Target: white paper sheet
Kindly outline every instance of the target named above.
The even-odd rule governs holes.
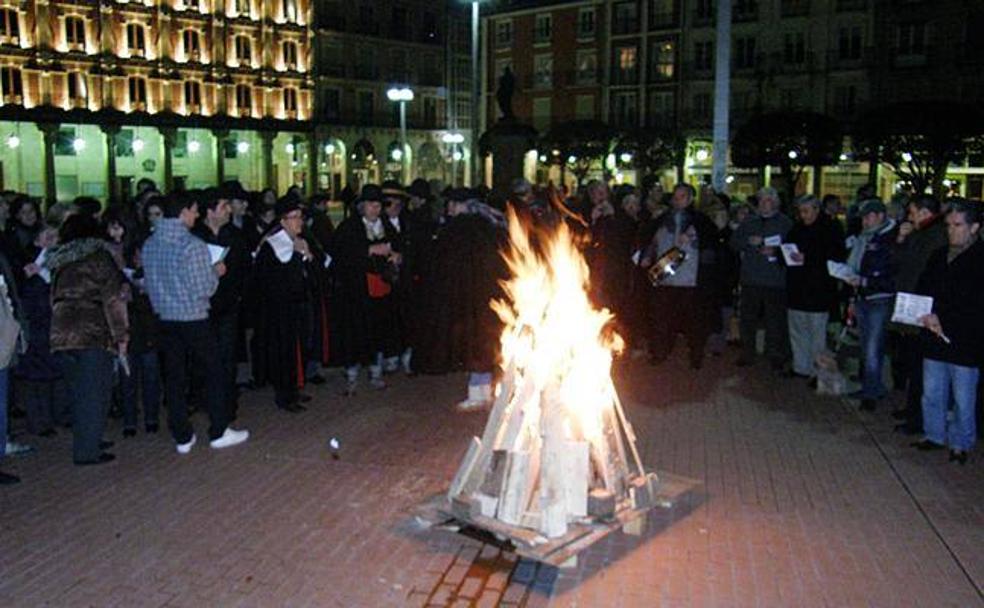
[[[285,230],[280,230],[267,237],[267,241],[271,246],[276,256],[280,262],[285,263],[289,262],[293,255],[294,249],[292,240]]]
[[[637,266],[640,264],[641,258],[641,250],[636,250],[631,257],[631,260],[633,264]]]
[[[894,308],[891,320],[898,323],[921,326],[919,319],[924,316],[932,313],[933,301],[932,297],[903,292],[898,292],[896,296]]]
[[[782,235],[771,235],[764,238],[763,245],[767,247],[778,247],[782,245]]]
[[[853,278],[857,277],[857,275],[849,265],[831,260],[827,260],[828,275],[846,282]]]
[[[214,265],[222,261],[223,261],[230,248],[212,244],[207,244],[211,264]]]
[[[45,283],[50,284],[51,282],[51,274],[49,269],[44,266],[47,255],[47,248],[41,250],[41,251],[34,261],[34,264],[39,268],[38,275]]]
[[[780,246],[786,265],[789,266],[802,266],[804,261],[796,261],[793,257],[794,254],[799,254],[800,252],[796,244],[794,243],[784,243]]]

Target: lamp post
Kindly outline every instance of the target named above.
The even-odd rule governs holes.
[[[449,133],[444,134],[442,137],[442,141],[448,145],[452,163],[452,169],[451,186],[454,186],[457,175],[457,164],[462,156],[459,148],[460,144],[464,142],[464,136],[460,133]]]
[[[480,161],[478,148],[480,113],[481,109],[480,90],[479,49],[479,4],[481,0],[470,0],[472,10],[471,15],[471,52],[472,74],[472,95],[471,138],[470,147],[472,175],[472,187],[477,186],[480,180],[481,170],[479,166]]]
[[[414,92],[409,88],[404,87],[402,88],[390,88],[387,92],[387,98],[392,101],[399,103],[400,117],[400,135],[401,155],[399,160],[401,163],[401,175],[402,181],[408,181],[409,175],[407,144],[406,109],[407,103],[414,99]]]

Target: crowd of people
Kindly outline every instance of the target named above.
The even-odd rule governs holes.
[[[630,355],[660,366],[671,354],[678,334],[683,336],[690,366],[699,370],[707,354],[722,355],[729,342],[738,347],[737,366],[752,365],[761,350],[775,374],[817,384],[816,359],[831,346],[831,324],[854,325],[860,343],[859,407],[871,411],[886,394],[883,368],[888,357],[895,387],[906,391],[905,406],[895,412],[901,432],[924,435],[914,445],[921,450],[950,449],[950,460],[963,464],[976,439],[980,368],[984,363],[984,252],[979,204],[954,198],[942,201],[925,194],[885,204],[864,187],[845,209],[838,197],[805,195],[784,205],[776,191],[766,186],[744,201],[681,183],[665,194],[657,181],[642,188],[592,181],[576,196],[518,179],[502,201],[483,190],[434,188],[427,182],[370,184],[344,197],[344,215],[336,227],[325,195],[305,199],[295,187],[279,198],[271,191],[247,192],[235,181],[214,189],[161,193],[145,179],[133,201],[106,207],[87,197],[42,209],[33,198],[10,192],[0,193],[0,412],[0,438],[8,438],[8,411],[24,417],[27,433],[44,439],[70,427],[76,465],[102,464],[115,459],[104,436],[108,416],[122,417],[124,441],[140,431],[158,434],[162,404],[177,453],[188,454],[198,440],[190,412],[207,411],[209,446],[221,450],[249,440],[249,431],[235,428],[240,390],[271,386],[274,406],[291,415],[303,412],[311,398],[303,388],[325,382],[325,368],[342,368],[346,396],[387,387],[386,375],[469,371],[465,411],[490,404],[502,325],[490,305],[508,271],[500,252],[508,245],[507,216],[510,212],[533,231],[564,221],[576,236],[591,270],[591,298],[612,310]],[[909,325],[891,322],[896,293],[932,296],[932,307]],[[8,440],[0,443],[0,456],[33,448]],[[16,476],[0,472],[0,483],[16,483]]]

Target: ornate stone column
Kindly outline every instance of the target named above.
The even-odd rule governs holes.
[[[42,132],[43,136],[44,164],[44,189],[46,206],[49,207],[57,202],[57,198],[55,172],[54,149],[60,125],[57,123],[39,123],[38,127]]]
[[[217,185],[221,185],[225,181],[224,158],[224,151],[225,143],[229,135],[229,131],[225,129],[213,129],[212,132],[216,144],[215,154]]]
[[[108,201],[112,202],[120,202],[119,186],[117,177],[116,158],[117,136],[120,131],[120,125],[101,125],[100,129],[106,137],[106,149],[107,153],[106,164],[107,169],[106,173]]]
[[[276,190],[274,182],[273,157],[273,144],[274,140],[277,135],[277,131],[260,131],[259,134],[261,138],[262,150],[263,176],[263,187]]]
[[[159,130],[163,139],[164,155],[163,159],[164,163],[164,186],[167,192],[173,191],[173,149],[176,142],[177,129],[174,127],[160,127]]]

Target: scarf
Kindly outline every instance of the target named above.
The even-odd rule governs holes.
[[[370,221],[363,217],[362,220],[366,230],[367,238],[371,241],[381,240],[385,236],[385,232],[381,218],[377,217],[375,221]]]

